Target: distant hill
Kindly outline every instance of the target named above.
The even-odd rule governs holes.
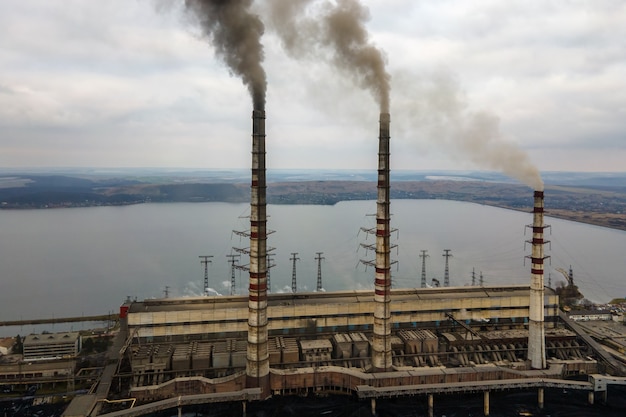
[[[240,203],[249,201],[249,172],[245,170],[152,170],[139,169],[101,172],[74,170],[67,172],[0,172],[0,208],[9,209],[71,207],[138,204],[148,202],[214,202],[218,201]],[[464,201],[518,210],[531,211],[533,202],[531,189],[497,173],[481,172],[422,172],[401,171],[392,173],[391,199],[442,199]],[[626,230],[626,174],[548,173],[543,176],[546,183],[546,214],[555,217]],[[376,173],[367,171],[316,171],[280,170],[268,172],[267,200],[269,204],[318,204],[329,205],[348,200],[373,200],[377,198]]]

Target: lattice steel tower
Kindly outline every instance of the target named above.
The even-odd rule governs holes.
[[[426,281],[426,258],[430,255],[427,255],[427,250],[421,250],[421,254],[419,255],[422,259],[422,263],[421,282],[421,287],[424,288],[427,286]]]
[[[207,296],[209,295],[209,290],[208,269],[208,264],[212,263],[213,262],[209,259],[214,257],[210,255],[204,255],[198,257],[201,258],[201,262],[204,266],[204,295]]]
[[[301,259],[297,257],[298,253],[291,253],[292,257],[289,259],[293,262],[292,273],[292,293],[296,294],[297,290],[296,269],[296,261]]]
[[[449,273],[449,258],[453,256],[450,253],[451,249],[444,249],[444,253],[443,255],[445,258],[444,282],[444,287],[448,287],[450,286]]]
[[[317,261],[318,268],[317,269],[317,284],[316,291],[322,291],[323,287],[322,286],[322,278],[321,265],[321,261],[325,259],[325,258],[321,256],[324,252],[316,252],[317,256],[315,258]]]
[[[231,282],[230,295],[235,295],[236,293],[236,281],[235,270],[237,269],[237,265],[238,259],[240,255],[231,254],[225,256],[230,259],[228,261],[231,265]]]

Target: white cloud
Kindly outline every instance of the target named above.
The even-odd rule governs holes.
[[[139,166],[248,167],[251,105],[246,88],[216,59],[212,49],[177,3],[145,0],[96,2],[7,0],[0,3],[0,166]],[[626,3],[614,0],[558,2],[496,1],[446,1],[363,0],[370,9],[371,40],[384,51],[392,77],[392,164],[394,169],[458,168],[459,154],[437,136],[450,124],[449,114],[488,112],[498,118],[503,137],[529,152],[541,169],[583,169],[586,151],[593,150],[594,159],[606,159],[605,169],[623,170],[623,163],[612,157],[623,153],[626,122]],[[378,117],[372,98],[323,62],[289,60],[269,28],[264,38],[268,79],[268,167],[374,168]],[[550,159],[540,153],[550,150]]]

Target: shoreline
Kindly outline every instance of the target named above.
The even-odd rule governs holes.
[[[547,208],[545,214],[549,217],[621,231],[626,231],[626,213],[592,212],[562,209],[563,208],[555,209]],[[200,200],[192,201],[179,200],[163,201],[137,201],[125,203],[97,203],[91,204],[83,202],[76,204],[69,203],[57,205],[45,205],[44,207],[20,206],[18,207],[5,205],[0,207],[0,211],[44,210],[80,208],[111,207],[120,207],[144,204],[175,203],[209,203],[214,202],[237,203],[245,203],[245,201]],[[527,213],[531,213],[530,209],[526,210],[519,207],[515,207],[505,204],[499,204],[492,202],[479,202],[472,199],[460,198],[439,198],[435,197],[425,198],[405,197],[403,198],[391,198],[398,200],[442,200],[474,203],[504,209]],[[330,202],[278,201],[267,201],[271,205],[318,205],[323,206],[327,205],[331,206],[341,202],[354,201],[364,201],[375,200],[375,198],[350,198],[342,199],[334,199]]]

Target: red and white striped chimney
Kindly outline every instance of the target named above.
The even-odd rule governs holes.
[[[380,119],[378,177],[377,191],[378,189],[377,207],[375,279],[375,306],[372,349],[372,363],[374,371],[382,371],[391,369],[392,365],[391,344],[391,329],[390,294],[391,284],[390,261],[390,142],[390,113],[380,113]]]
[[[253,127],[252,140],[251,204],[250,227],[249,300],[247,359],[246,376],[247,374],[247,387],[259,387],[266,390],[269,383],[268,323],[267,314],[267,239],[266,224],[267,220],[266,211],[265,120],[265,112],[260,110],[254,110],[252,114]]]
[[[534,191],[534,198],[533,219],[532,230],[532,238],[531,271],[529,320],[528,360],[530,360],[532,369],[546,369],[546,364],[545,335],[544,320],[544,259],[545,261],[544,250],[544,230],[547,226],[544,225],[544,191]]]

